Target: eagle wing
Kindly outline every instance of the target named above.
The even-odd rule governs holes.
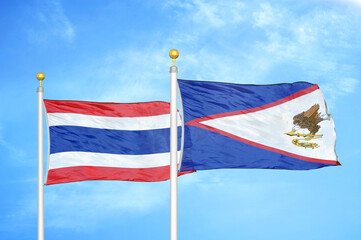
[[[316,104],[311,107],[311,108],[304,112],[304,116],[307,118],[311,118],[309,117],[316,118],[314,117],[318,118],[316,116],[319,109],[319,104]]]
[[[314,104],[310,109],[294,116],[294,124],[299,126],[302,128],[307,128],[310,132],[312,134],[316,134],[316,133],[320,128],[319,124],[318,126],[317,124],[322,121],[322,118],[320,118],[320,113],[318,112],[319,108],[319,104]]]

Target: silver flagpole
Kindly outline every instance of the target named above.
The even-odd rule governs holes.
[[[39,72],[36,77],[40,81],[40,85],[37,89],[38,97],[38,240],[44,240],[44,183],[43,162],[44,164],[43,145],[43,94],[44,90],[41,84],[43,79],[44,81],[45,75],[41,72]]]
[[[177,75],[178,69],[175,65],[175,59],[179,56],[179,52],[175,49],[169,51],[169,55],[173,60],[173,66],[170,67],[171,96],[170,105],[170,240],[177,240],[178,235],[177,232],[177,177],[178,173],[177,160]]]

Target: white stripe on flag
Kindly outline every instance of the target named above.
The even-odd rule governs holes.
[[[48,113],[49,126],[56,126],[61,125],[86,127],[106,129],[123,130],[150,130],[155,129],[170,128],[170,115],[168,114],[146,117],[114,117],[96,116],[88,115],[73,113]],[[178,114],[178,125],[179,127],[181,122]]]
[[[170,166],[170,152],[163,153],[140,155],[128,155],[110,154],[104,153],[82,152],[61,152],[59,153],[50,154],[49,169],[54,169],[59,168],[81,166],[91,166],[108,167],[131,168],[150,168],[155,167]],[[178,157],[180,153],[178,150]]]

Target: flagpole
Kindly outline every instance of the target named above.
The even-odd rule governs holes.
[[[41,71],[36,76],[40,83],[40,85],[37,89],[38,97],[38,240],[44,240],[44,182],[44,178],[43,165],[44,161],[43,148],[43,94],[44,90],[41,85],[43,79],[44,81],[45,76]]]
[[[178,235],[177,226],[177,177],[178,173],[177,160],[177,75],[178,69],[175,65],[175,59],[179,56],[179,52],[175,49],[169,51],[169,55],[173,60],[173,66],[170,67],[171,96],[170,105],[170,166],[170,240],[177,240]]]

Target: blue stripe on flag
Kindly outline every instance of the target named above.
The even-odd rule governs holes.
[[[258,107],[279,100],[309,87],[313,85],[313,84],[305,82],[298,82],[290,84],[258,85],[237,84],[217,82],[195,81],[184,80],[178,79],[178,82],[182,98],[185,119],[185,123],[193,119],[220,113],[236,111]]]
[[[114,130],[72,126],[53,126],[49,128],[50,138],[50,154],[55,153],[73,151],[92,152],[117,154],[136,155],[160,153],[170,152],[170,128],[138,131]],[[180,149],[180,143],[181,127],[178,127],[178,149]]]
[[[334,166],[334,164],[327,164],[310,162],[301,160],[263,149],[249,145],[217,133],[212,132],[201,128],[185,125],[185,142],[182,163],[180,171],[215,169],[228,168],[250,168],[273,169],[284,169],[301,170],[314,169],[329,166]]]

